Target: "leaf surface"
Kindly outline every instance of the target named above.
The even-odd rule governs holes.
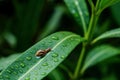
[[[93,50],[89,52],[86,58],[82,69],[81,72],[83,72],[88,68],[104,60],[114,56],[120,54],[120,50],[108,45],[102,45],[100,46],[99,46],[93,49]]]
[[[14,54],[12,55],[8,56],[10,57],[4,57],[0,58],[0,71],[4,70],[7,66],[11,64],[14,60],[20,56],[20,54]]]
[[[64,0],[70,11],[73,15],[79,24],[83,26],[84,31],[85,33],[87,29],[86,28],[86,27],[89,21],[89,14],[85,0]]]
[[[120,0],[101,0],[100,3],[99,7],[102,11],[103,10],[108,7],[119,2],[120,2]]]
[[[66,32],[62,31],[64,32],[58,32],[51,35],[45,38],[24,52],[23,53],[18,59],[17,59],[1,73],[0,78],[4,79],[5,80],[9,79],[10,80],[32,80],[36,79],[34,80],[39,80],[46,76],[49,73],[61,63],[69,54],[80,42],[85,41],[80,36],[70,32]],[[51,52],[50,50],[44,57],[38,58],[35,56],[35,53],[39,50],[44,50],[49,48],[51,48]]]
[[[93,43],[97,42],[99,40],[109,38],[120,38],[120,28],[116,28],[118,29],[114,29],[106,32],[94,39],[92,42]]]

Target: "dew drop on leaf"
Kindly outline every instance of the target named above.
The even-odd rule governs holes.
[[[23,70],[19,70],[20,73],[23,73]]]
[[[9,70],[6,71],[10,74],[11,74],[11,71]]]
[[[52,57],[58,57],[58,55],[59,54],[56,53],[52,54]]]
[[[18,65],[15,65],[15,68],[18,68]]]
[[[29,61],[33,58],[30,56],[26,57],[27,60]]]
[[[24,79],[26,80],[30,80],[30,78],[28,77],[26,78]]]
[[[46,72],[42,72],[41,75],[46,75]]]
[[[42,57],[40,56],[36,56],[37,59],[40,59]]]
[[[25,64],[24,63],[20,63],[20,65],[23,69],[25,66]]]
[[[51,38],[54,40],[59,40],[59,38],[54,36]]]
[[[13,74],[17,75],[18,73],[14,71]]]
[[[42,66],[48,66],[48,63],[43,63]]]
[[[60,61],[56,58],[55,57],[54,62],[57,62]]]
[[[64,59],[65,57],[66,56],[61,56],[61,59]]]
[[[12,67],[11,65],[11,69],[14,69],[13,65]]]

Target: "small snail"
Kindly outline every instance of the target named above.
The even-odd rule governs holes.
[[[51,48],[48,48],[44,50],[38,50],[35,55],[35,56],[39,57],[43,57],[44,56],[50,51],[51,51]]]

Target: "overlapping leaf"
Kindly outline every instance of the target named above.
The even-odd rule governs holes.
[[[92,43],[94,43],[98,41],[99,40],[107,38],[120,38],[120,28],[116,28],[118,29],[115,29],[108,31],[104,33],[98,37],[94,39]]]
[[[103,10],[108,7],[116,3],[120,2],[120,0],[101,0],[100,3],[99,7],[102,11]]]

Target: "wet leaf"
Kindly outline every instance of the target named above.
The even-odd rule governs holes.
[[[3,78],[1,79],[7,80],[5,79],[14,80],[32,80],[36,79],[34,80],[39,80],[46,76],[49,73],[59,65],[70,53],[80,42],[84,41],[84,39],[80,37],[80,36],[70,32],[59,32],[55,33],[49,36],[37,43],[33,46],[24,52],[23,53],[23,54],[10,65],[2,72],[0,76]],[[43,50],[43,51],[47,49],[47,48],[51,48],[51,51],[50,51],[44,56],[39,57],[35,56],[35,53],[39,50]]]
[[[73,15],[79,24],[83,26],[84,32],[86,32],[87,28],[86,28],[89,21],[89,14],[85,0],[64,0],[70,11]]]
[[[86,58],[81,72],[83,72],[88,68],[94,65],[95,65],[100,62],[104,60],[114,56],[120,54],[120,50],[115,48],[116,47],[113,47],[109,45],[102,45],[100,46],[99,46],[95,48],[89,52]]]

